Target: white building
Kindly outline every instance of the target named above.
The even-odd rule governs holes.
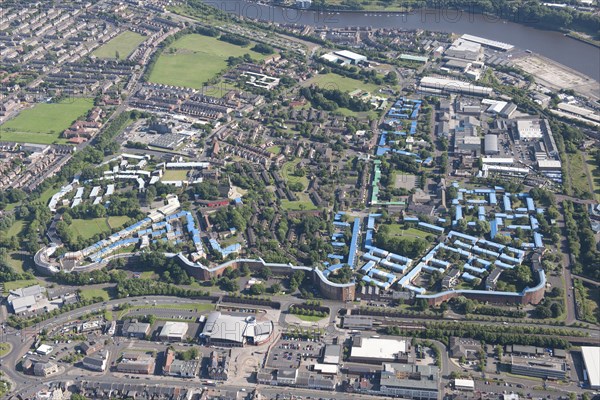
[[[473,61],[481,61],[483,58],[483,49],[481,44],[469,41],[460,38],[455,40],[451,46],[444,53],[446,57],[466,60]]]
[[[187,323],[181,322],[167,321],[164,326],[163,326],[159,335],[160,340],[169,341],[183,341],[187,332],[189,327]]]
[[[516,120],[516,127],[519,139],[523,140],[542,139],[543,135],[540,119],[529,119],[525,120]]]
[[[82,361],[83,366],[91,370],[100,372],[104,372],[107,368],[109,356],[109,351],[105,350],[90,356],[86,356]]]
[[[406,340],[387,339],[377,338],[373,338],[355,337],[352,346],[350,354],[350,360],[358,362],[370,362],[379,363],[388,361],[395,361],[401,358],[407,353],[408,347]]]
[[[600,389],[600,347],[582,346],[581,349],[584,362],[585,370],[584,371],[590,386],[590,388],[595,390]]]
[[[321,58],[325,59],[325,60],[343,65],[358,65],[356,64],[367,62],[367,57],[347,50],[342,50],[324,54]]]
[[[456,390],[473,391],[474,391],[474,380],[472,379],[458,379],[458,378],[454,380],[454,387]]]

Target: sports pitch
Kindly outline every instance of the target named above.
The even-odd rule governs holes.
[[[0,126],[0,141],[27,143],[49,144],[56,143],[66,143],[66,140],[59,138],[60,134],[70,126],[75,120],[84,115],[93,107],[93,103],[92,99],[86,98],[70,98],[57,103],[43,103],[37,104],[32,108],[22,111],[19,115]]]
[[[248,54],[255,60],[264,59],[266,56],[242,47],[210,37],[197,34],[190,34],[179,39],[165,49],[158,59],[150,75],[150,82],[169,85],[199,89],[208,81],[227,68],[227,59],[232,56],[239,57]]]
[[[94,55],[100,58],[109,59],[126,59],[145,39],[145,37],[137,33],[130,31],[125,31],[100,47],[92,53]]]

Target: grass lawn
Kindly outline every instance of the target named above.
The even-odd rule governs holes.
[[[39,202],[45,205],[49,203],[50,198],[60,190],[60,185],[56,186],[54,186],[47,189],[43,192],[41,194],[37,202]]]
[[[590,192],[590,188],[586,171],[583,158],[581,152],[578,152],[574,154],[567,153],[569,158],[569,172],[571,179],[571,183],[574,190],[578,190],[582,192]]]
[[[26,280],[19,280],[15,281],[7,282],[4,283],[4,288],[5,292],[9,292],[8,291],[31,286],[42,283],[36,279],[28,279]]]
[[[334,111],[331,113],[337,113],[344,116],[354,117],[361,118],[366,118],[377,119],[379,116],[377,112],[378,111],[373,110],[362,112],[357,112],[350,110],[351,109],[340,107],[342,108],[338,108]]]
[[[406,228],[399,224],[392,224],[388,225],[390,234],[393,236],[401,236],[416,237],[424,239],[429,235],[432,234],[415,228]]]
[[[32,108],[22,111],[19,115],[0,126],[0,141],[47,144],[58,143],[66,143],[66,139],[59,138],[60,134],[72,124],[76,120],[87,113],[93,106],[93,100],[88,98],[70,98],[57,103],[41,103],[36,105]]]
[[[308,194],[304,193],[294,193],[298,199],[297,201],[282,200],[281,203],[282,208],[286,210],[316,210],[317,208],[311,200]]]
[[[190,170],[185,170],[174,169],[170,170],[166,170],[163,175],[162,180],[167,181],[177,181],[186,180],[188,171]]]
[[[0,343],[0,357],[2,357],[6,355],[11,351],[12,347],[10,344],[11,343]]]
[[[158,304],[156,305],[150,304],[139,306],[132,306],[128,309],[121,311],[118,317],[120,320],[123,316],[128,314],[130,310],[135,312],[136,314],[144,310],[161,309],[186,310],[192,310],[195,312],[202,313],[206,311],[212,311],[215,309],[215,305],[210,303],[200,303],[196,304]],[[136,310],[140,310],[139,312]]]
[[[600,319],[600,289],[584,283],[579,280],[574,281],[577,311],[580,319],[590,323],[597,324]]]
[[[24,273],[24,266],[29,265],[31,268],[32,264],[30,255],[29,257],[25,255],[16,253],[10,253],[6,259],[6,263],[15,271],[19,273]]]
[[[8,238],[9,237],[16,236],[20,236],[21,233],[25,226],[25,222],[21,220],[16,220],[6,233]]]
[[[155,279],[157,276],[157,274],[153,271],[145,271],[140,274],[140,279]]]
[[[295,170],[296,166],[300,161],[290,161],[292,162],[287,162],[282,166],[281,171],[281,176],[285,179],[287,183],[293,183],[298,182],[302,183],[304,189],[308,189],[308,178],[305,176],[297,176],[293,175]]]
[[[82,236],[84,239],[88,239],[92,237],[97,234],[111,231],[106,222],[106,218],[95,218],[93,219],[73,219],[73,220],[70,226],[77,234],[78,236]]]
[[[112,216],[108,217],[108,225],[109,225],[111,229],[118,229],[124,226],[130,219],[130,217],[126,216]]]
[[[594,193],[596,200],[600,202],[600,168],[594,162],[594,158],[590,155],[586,153],[585,161],[587,165],[589,172],[590,170],[593,185]]]
[[[365,83],[359,80],[346,77],[333,73],[329,73],[327,74],[318,74],[306,82],[307,87],[314,84],[321,88],[328,89],[337,89],[344,92],[351,92],[357,89],[360,89],[375,94],[380,87],[372,83]]]
[[[107,301],[110,300],[110,296],[107,290],[105,289],[82,289],[80,295],[81,298],[86,300],[90,300],[96,297],[100,297],[103,301]]]
[[[273,154],[278,155],[281,153],[281,146],[274,145],[276,146],[272,146],[268,148],[267,147],[267,152],[268,151]]]
[[[314,316],[310,316],[304,315],[292,314],[296,317],[304,321],[310,322],[314,322],[319,321],[327,317]]]
[[[208,81],[227,68],[227,59],[231,56],[238,57],[248,53],[255,59],[260,60],[267,57],[249,49],[238,46],[210,37],[197,34],[191,34],[183,37],[176,41],[163,51],[152,70],[150,77],[150,82],[199,89]]]
[[[130,31],[125,31],[100,47],[93,52],[92,54],[100,58],[111,59],[126,59],[146,38],[140,34]]]
[[[310,201],[300,201],[302,200],[296,201],[282,200],[281,205],[282,209],[287,210],[295,211],[308,210],[314,210],[318,208],[309,200]]]

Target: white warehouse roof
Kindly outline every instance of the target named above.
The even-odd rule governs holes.
[[[367,60],[367,57],[347,50],[340,50],[342,51],[337,51],[333,53],[336,54],[336,55],[354,60],[355,61],[362,61]]]
[[[361,338],[360,342],[360,346],[352,345],[350,358],[390,359],[395,359],[398,353],[406,353],[407,347],[405,340],[386,339],[374,338]]]
[[[581,349],[583,357],[584,363],[588,378],[591,389],[600,389],[600,347],[582,346]]]
[[[472,83],[468,82],[451,79],[432,77],[423,77],[420,82],[421,85],[427,87],[442,90],[448,92],[457,92],[484,95],[489,95],[493,92],[492,88],[474,85]]]
[[[181,322],[167,321],[163,327],[160,334],[160,337],[173,338],[182,338],[187,333],[189,325],[185,322]]]

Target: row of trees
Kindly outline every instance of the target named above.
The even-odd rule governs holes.
[[[539,347],[569,349],[570,345],[569,341],[560,337],[573,332],[561,329],[549,328],[541,328],[533,326],[522,327],[518,326],[502,327],[497,325],[489,326],[477,324],[464,323],[426,323],[426,329],[422,330],[410,330],[395,326],[389,326],[384,329],[384,332],[391,335],[414,336],[426,339],[433,339],[441,341],[448,344],[450,337],[457,337],[470,338],[483,341],[489,344],[510,345],[515,344],[539,346]]]
[[[295,315],[312,316],[324,318],[328,316],[328,314],[326,311],[322,311],[316,310],[309,308],[303,308],[302,306],[294,305],[289,308],[290,313]]]
[[[573,272],[586,275],[596,280],[600,280],[600,268],[596,267],[600,264],[600,252],[596,248],[596,242],[594,234],[591,228],[588,214],[585,205],[575,204],[573,202],[565,200],[563,204],[566,232],[570,252],[575,262],[572,268]]]

